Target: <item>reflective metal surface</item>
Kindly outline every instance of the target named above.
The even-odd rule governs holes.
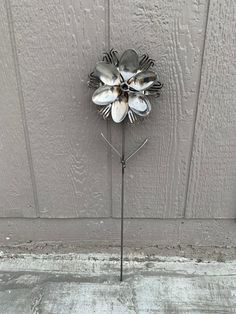
[[[157,77],[155,73],[152,71],[147,71],[145,72],[141,72],[130,78],[128,82],[127,82],[129,86],[133,89],[137,91],[143,91],[147,89],[154,84],[155,81]]]
[[[112,104],[108,104],[110,105],[104,107],[100,110],[99,111],[100,113],[103,117],[105,120],[110,114]]]
[[[116,100],[112,105],[111,112],[112,118],[114,122],[119,123],[123,121],[126,116],[128,112],[128,101],[126,97],[121,97],[121,98]]]
[[[125,51],[121,57],[119,63],[119,70],[124,80],[125,81],[126,81],[131,78],[131,77],[137,73],[139,66],[139,61],[137,53],[132,49],[129,49]]]
[[[128,110],[128,117],[130,122],[133,123],[137,120],[137,118],[135,114],[132,110]]]
[[[129,96],[129,100],[128,101],[129,107],[132,111],[140,116],[146,116],[150,113],[151,109],[151,105],[148,99],[145,95],[141,94],[137,95],[134,94]]]
[[[103,106],[99,111],[104,119],[108,118],[110,114],[114,122],[119,123],[123,121],[127,116],[131,124],[137,120],[137,115],[144,117],[150,113],[151,109],[151,105],[147,97],[150,96],[159,97],[162,85],[157,79],[157,74],[149,69],[154,66],[154,60],[152,59],[146,54],[139,57],[135,50],[131,49],[126,50],[119,59],[117,50],[112,49],[108,52],[104,53],[103,57],[103,61],[97,63],[94,71],[89,76],[89,87],[97,89],[92,96],[92,100],[96,105]]]
[[[99,62],[96,66],[96,72],[95,72],[98,77],[103,83],[108,85],[111,86],[118,85],[120,82],[120,74],[118,70],[113,64],[104,62]]]
[[[106,105],[111,103],[115,101],[120,94],[121,92],[119,87],[117,86],[111,86],[105,85],[100,87],[93,93],[92,100],[95,104],[100,105]]]

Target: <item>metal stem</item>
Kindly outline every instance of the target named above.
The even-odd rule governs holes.
[[[148,141],[147,137],[138,147],[134,152],[132,152],[125,160],[127,164],[127,161],[135,155]]]
[[[123,233],[124,227],[123,229],[124,223],[124,177],[126,164],[125,157],[125,125],[126,124],[122,123],[122,145],[121,164],[122,175],[121,190],[121,241],[120,250],[121,248],[120,255],[120,281],[124,280],[123,279],[123,237],[124,231]]]
[[[108,145],[113,149],[120,158],[122,158],[121,154],[119,152],[107,139],[102,132],[101,135],[102,137]]]
[[[137,149],[130,154],[126,159],[125,156],[125,125],[123,121],[122,126],[122,150],[121,155],[119,152],[108,140],[104,135],[102,132],[101,135],[104,140],[113,150],[120,158],[121,168],[121,234],[120,255],[120,281],[123,281],[123,259],[124,239],[124,195],[125,197],[124,190],[124,183],[125,185],[124,178],[126,165],[127,161],[133,157],[148,141],[148,139],[146,139],[139,145]]]

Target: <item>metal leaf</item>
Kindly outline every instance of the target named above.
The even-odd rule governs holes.
[[[112,86],[117,85],[120,83],[120,75],[118,69],[113,64],[104,62],[103,61],[98,63],[97,64],[95,70],[96,76],[100,77],[99,78],[104,84]]]
[[[136,75],[139,65],[139,59],[137,53],[132,49],[127,49],[123,54],[120,59],[119,66],[119,70],[121,74],[125,81],[126,81],[131,78],[135,73]]]
[[[141,72],[130,78],[127,83],[128,83],[129,87],[130,87],[137,91],[143,91],[150,87],[152,85],[153,85],[157,77],[154,71],[147,71],[145,72]]]
[[[126,116],[128,112],[128,102],[127,98],[123,96],[115,101],[112,105],[111,113],[113,121],[117,123],[119,123],[123,121]]]
[[[151,105],[147,97],[146,97],[142,94],[131,94],[130,93],[128,102],[129,106],[132,110],[134,112],[140,116],[146,116],[150,113],[151,109]]]
[[[105,85],[100,87],[93,93],[92,100],[95,104],[100,105],[106,105],[111,103],[116,100],[120,93],[120,90],[118,86],[111,86]]]

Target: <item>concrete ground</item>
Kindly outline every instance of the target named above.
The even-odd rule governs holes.
[[[100,313],[104,314],[109,313],[195,313],[236,313],[236,261],[217,262],[217,261],[206,262],[188,258],[178,257],[162,257],[154,255],[146,255],[138,253],[129,254],[124,261],[125,277],[123,282],[119,283],[119,255],[106,253],[60,254],[33,254],[29,253],[17,254],[1,252],[0,257],[0,314],[62,314],[79,313],[83,314]]]

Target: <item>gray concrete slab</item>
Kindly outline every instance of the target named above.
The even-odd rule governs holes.
[[[80,314],[100,313],[104,314],[117,313],[195,313],[236,313],[236,261],[216,262],[199,262],[193,259],[174,257],[146,256],[141,254],[126,256],[125,267],[125,279],[121,284],[118,279],[119,269],[119,256],[115,254],[95,254],[4,254],[0,255],[0,314]]]

